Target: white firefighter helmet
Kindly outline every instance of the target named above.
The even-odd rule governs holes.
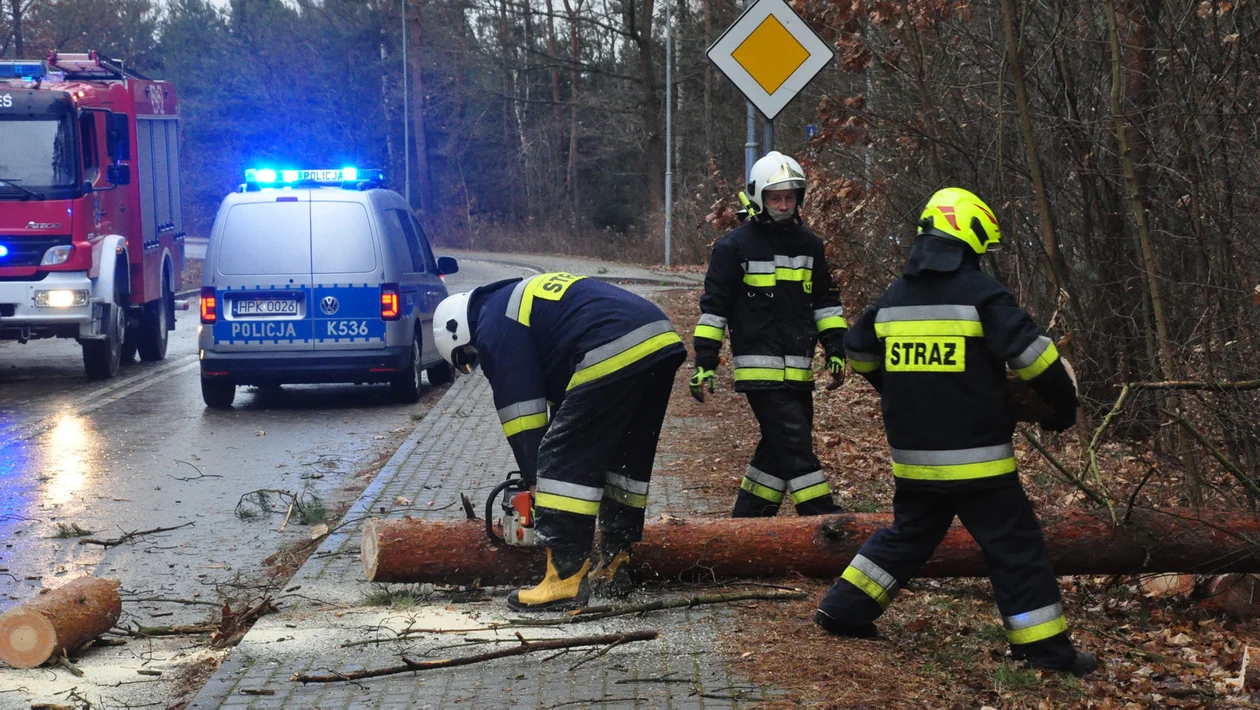
[[[433,323],[434,341],[441,356],[447,361],[466,374],[470,372],[475,361],[475,356],[471,356],[466,348],[473,345],[473,336],[470,325],[469,304],[473,291],[453,294],[444,299],[435,310]]]
[[[750,172],[748,190],[749,198],[758,213],[764,214],[766,210],[762,193],[767,189],[772,190],[797,189],[797,209],[803,203],[806,189],[806,179],[805,174],[799,163],[791,157],[773,150],[754,163]]]

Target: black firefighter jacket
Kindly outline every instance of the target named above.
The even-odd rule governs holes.
[[[700,301],[701,316],[695,331],[696,366],[712,370],[717,366],[725,330],[730,329],[734,371],[734,389],[738,392],[784,388],[813,390],[813,358],[817,341],[821,338],[826,354],[843,358],[843,340],[846,326],[838,297],[833,287],[822,241],[808,229],[796,223],[779,224],[750,220],[724,236],[714,247]]]
[[[490,383],[498,416],[525,481],[536,479],[538,449],[549,424],[549,407],[560,407],[568,392],[629,377],[671,357],[686,358],[683,342],[664,313],[654,304],[641,297],[602,281],[566,273],[547,273],[520,280],[510,280],[483,287],[477,296],[475,334],[479,362]]]
[[[979,258],[963,242],[923,235],[914,246],[902,277],[892,284],[861,316],[845,339],[846,354],[853,369],[867,378],[882,393],[882,410],[898,487],[935,489],[985,486],[1017,475],[1012,439],[1016,422],[1005,374],[1008,366],[1034,389],[1056,413],[1040,425],[1051,430],[1067,429],[1076,421],[1077,393],[1053,343],[1001,283],[979,270]]]

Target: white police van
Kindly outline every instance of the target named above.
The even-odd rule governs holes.
[[[347,168],[330,170],[248,170],[241,191],[226,196],[218,210],[207,249],[201,293],[199,342],[202,395],[207,407],[230,408],[238,385],[268,386],[290,383],[389,383],[396,401],[413,402],[419,398],[422,371],[432,385],[449,381],[453,374],[434,346],[431,323],[436,307],[448,294],[441,277],[459,270],[455,258],[435,259],[423,231],[402,195],[384,188],[381,172]]]

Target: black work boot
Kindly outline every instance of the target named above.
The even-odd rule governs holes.
[[[1068,641],[1065,648],[1051,639],[1050,645],[1042,642],[1023,645],[1012,645],[1011,650],[1012,656],[1015,660],[1024,661],[1032,668],[1068,673],[1079,678],[1099,669],[1099,663],[1093,654],[1077,652]]]
[[[547,566],[544,578],[539,584],[531,588],[522,588],[512,592],[508,597],[507,604],[512,609],[525,612],[569,610],[584,607],[588,602],[590,591],[587,577],[591,564],[588,553],[567,553],[547,547]]]
[[[820,609],[818,609],[813,619],[814,623],[829,634],[857,638],[878,638],[878,629],[872,621],[862,624],[848,624],[837,620]]]
[[[621,599],[629,596],[634,584],[630,568],[630,544],[621,544],[602,549],[599,563],[589,575],[592,593],[599,596]]]

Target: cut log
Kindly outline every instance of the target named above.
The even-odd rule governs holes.
[[[122,606],[117,580],[82,577],[54,590],[46,590],[31,600],[0,614],[0,660],[12,667],[22,669],[37,667],[62,652],[72,650],[100,636],[116,624],[121,614]]]
[[[675,519],[647,524],[642,541],[632,550],[632,566],[639,580],[774,578],[796,575],[826,579],[838,577],[864,542],[877,529],[891,525],[891,514],[845,514],[836,516],[747,519]],[[1098,574],[1260,572],[1260,521],[1260,517],[1232,512],[1173,510],[1133,510],[1128,525],[1113,526],[1107,512],[1074,511],[1045,513],[1040,516],[1055,570],[1059,575]],[[475,521],[429,521],[406,518],[397,520],[370,520],[364,527],[361,554],[368,581],[379,582],[498,585],[538,581],[545,572],[541,549],[495,545],[487,540],[483,523]],[[983,555],[969,534],[956,522],[919,577],[971,577],[987,575]]]

